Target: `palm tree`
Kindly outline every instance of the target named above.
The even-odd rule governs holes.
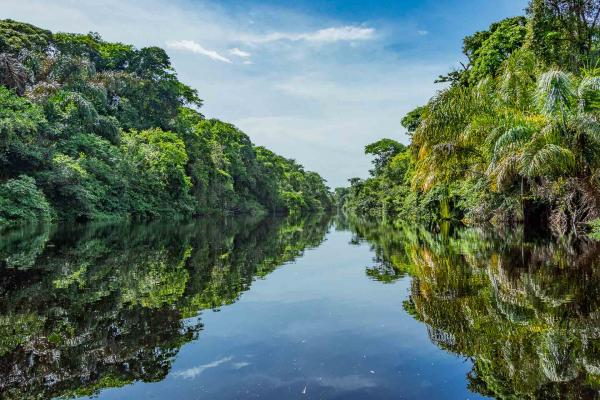
[[[492,158],[487,173],[493,179],[497,188],[510,185],[517,176],[521,181],[521,187],[535,185],[551,191],[548,200],[553,201],[555,218],[564,218],[563,212],[569,214],[572,230],[577,233],[579,225],[600,215],[599,192],[595,174],[598,170],[600,158],[600,122],[597,115],[600,89],[600,77],[586,77],[576,86],[576,79],[570,74],[557,70],[543,73],[538,80],[535,96],[535,102],[540,115],[530,118],[530,124],[521,124],[507,130],[495,142]]]

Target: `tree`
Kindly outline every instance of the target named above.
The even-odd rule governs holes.
[[[426,106],[421,106],[412,110],[403,117],[401,121],[402,126],[407,129],[409,135],[413,134],[419,126],[422,120],[423,115],[426,110]]]
[[[7,53],[16,55],[23,51],[28,51],[41,52],[46,50],[51,41],[52,35],[50,31],[38,28],[30,24],[16,21],[10,19],[0,20],[0,53]]]
[[[526,26],[527,20],[523,17],[515,17],[506,19],[500,22],[492,24],[488,31],[477,33],[464,39],[463,53],[468,57],[471,68],[469,72],[469,83],[475,84],[482,79],[488,76],[496,76],[503,62],[514,52],[522,47],[525,41],[527,31]]]
[[[323,179],[317,174],[306,171],[297,163],[256,147],[245,133],[225,122],[205,119],[199,111],[202,103],[196,90],[179,80],[167,53],[159,47],[136,48],[129,44],[107,42],[97,33],[80,34],[54,33],[11,20],[0,20],[0,187],[26,181],[30,198],[36,199],[34,187],[42,194],[60,219],[94,220],[135,215],[140,217],[240,213],[263,214],[267,212],[320,211],[331,207],[331,195]],[[0,226],[32,220],[18,215],[7,211],[21,208],[1,197],[5,209]]]
[[[522,16],[509,18],[492,24],[488,30],[477,32],[463,39],[463,53],[467,58],[468,64],[461,63],[462,69],[452,71],[448,75],[439,77],[435,83],[449,82],[454,85],[475,85],[481,80],[487,77],[495,77],[504,61],[514,52],[521,48],[525,42],[527,31],[527,19]]]
[[[45,196],[37,187],[34,179],[27,176],[22,176],[15,179],[11,179],[1,184],[0,185],[0,228],[4,228],[8,226],[36,223],[42,221],[47,221],[51,220],[53,216],[53,212]]]
[[[372,172],[373,175],[378,175],[382,170],[391,160],[395,156],[405,150],[406,147],[402,144],[391,139],[383,139],[368,145],[365,148],[365,154],[374,156],[373,165],[374,163],[375,168]]]
[[[556,67],[560,66],[574,72],[588,63],[593,64],[597,58],[597,54],[595,54],[594,41],[598,33],[598,25],[600,21],[600,1],[596,0],[531,0],[527,10],[530,21],[529,41],[532,49],[546,64]]]

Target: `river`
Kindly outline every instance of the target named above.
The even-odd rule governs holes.
[[[98,398],[105,399],[363,399],[597,398],[600,387],[600,247],[592,241],[573,242],[529,237],[520,229],[495,230],[448,228],[438,232],[415,226],[390,227],[318,215],[302,219],[220,219],[142,224],[127,223],[26,229],[4,233],[0,243],[0,399]]]

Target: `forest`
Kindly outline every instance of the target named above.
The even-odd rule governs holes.
[[[354,216],[391,222],[410,221],[433,223],[456,220],[470,224],[493,223],[499,225],[519,222],[561,235],[585,233],[600,214],[600,0],[531,0],[524,15],[505,19],[463,39],[464,60],[460,68],[438,78],[441,88],[426,104],[411,111],[401,121],[410,139],[408,146],[388,138],[366,146],[365,153],[375,158],[369,179],[351,178],[349,188],[335,189],[339,206]]]
[[[299,164],[253,144],[247,135],[229,123],[207,118],[199,111],[203,103],[196,90],[179,81],[167,53],[159,47],[136,48],[131,45],[104,41],[98,33],[81,34],[57,33],[12,20],[0,20],[0,228],[43,221],[62,220],[88,221],[121,218],[181,217],[214,214],[294,214],[331,208],[332,197],[324,180],[318,174],[306,171]]]

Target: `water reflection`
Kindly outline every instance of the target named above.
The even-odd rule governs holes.
[[[329,226],[329,217],[317,216],[302,220],[214,220],[177,223],[99,225],[58,229],[45,227],[11,232],[0,239],[0,398],[21,399],[86,396],[96,394],[103,388],[124,386],[136,381],[164,383],[147,389],[166,394],[183,384],[165,379],[168,374],[186,381],[185,398],[197,397],[193,380],[227,364],[230,368],[214,374],[220,379],[212,394],[229,387],[222,399],[249,387],[264,398],[280,398],[291,390],[300,397],[307,385],[313,396],[334,398],[353,393],[359,398],[423,397],[469,389],[481,395],[509,399],[597,399],[600,386],[600,244],[593,242],[566,242],[526,238],[521,230],[495,231],[447,228],[440,234],[416,227],[393,228],[350,221],[337,220],[336,229],[354,231],[353,244],[371,243],[373,250],[354,268],[352,262],[363,253],[347,247],[348,232],[332,237],[307,272],[280,276],[277,285],[285,285],[285,291],[263,290],[259,301],[245,306],[257,313],[242,318],[243,308],[220,321],[213,320],[213,352],[186,351],[188,359],[174,372],[172,366],[183,345],[199,338],[203,344],[211,334],[202,331],[201,311],[233,303],[258,278],[322,243]],[[463,372],[451,373],[461,361],[435,350],[449,359],[428,352],[414,320],[403,313],[400,306],[404,287],[410,287],[410,294],[403,304],[405,312],[426,325],[430,341],[447,352],[470,359],[473,364],[465,385]],[[241,376],[236,368],[253,347],[257,353],[272,355],[253,359],[256,366]],[[431,382],[447,382],[445,387],[409,385],[417,379],[410,372],[420,373]],[[239,321],[236,351],[229,336],[218,336],[235,321]],[[349,376],[368,383],[357,389],[349,384],[340,389],[330,382],[348,382]],[[275,393],[262,388],[266,378],[282,380]],[[373,253],[374,261],[363,274],[363,264]],[[290,360],[306,366],[301,372]],[[295,278],[304,284],[295,288]]]
[[[202,328],[201,320],[195,317],[202,309],[214,309],[235,302],[243,291],[247,290],[255,277],[265,276],[278,266],[299,256],[306,248],[318,246],[322,241],[329,225],[327,216],[318,215],[307,219],[258,221],[249,219],[196,221],[188,224],[158,223],[147,225],[122,224],[74,227],[57,230],[46,227],[12,232],[0,237],[0,399],[38,399],[92,395],[107,387],[120,387],[135,381],[153,382],[161,380],[168,374],[175,356],[182,345],[197,338]]]
[[[368,241],[376,252],[375,266],[367,268],[367,274],[374,279],[388,283],[408,274],[412,277],[409,299],[403,303],[405,310],[415,318],[427,325],[430,340],[443,350],[472,359],[473,367],[468,376],[469,390],[480,394],[501,399],[578,399],[599,398],[600,376],[600,244],[589,241],[576,243],[526,239],[519,229],[507,232],[466,229],[434,234],[424,229],[406,227],[397,229],[351,221],[349,225],[357,237],[352,241]]]

